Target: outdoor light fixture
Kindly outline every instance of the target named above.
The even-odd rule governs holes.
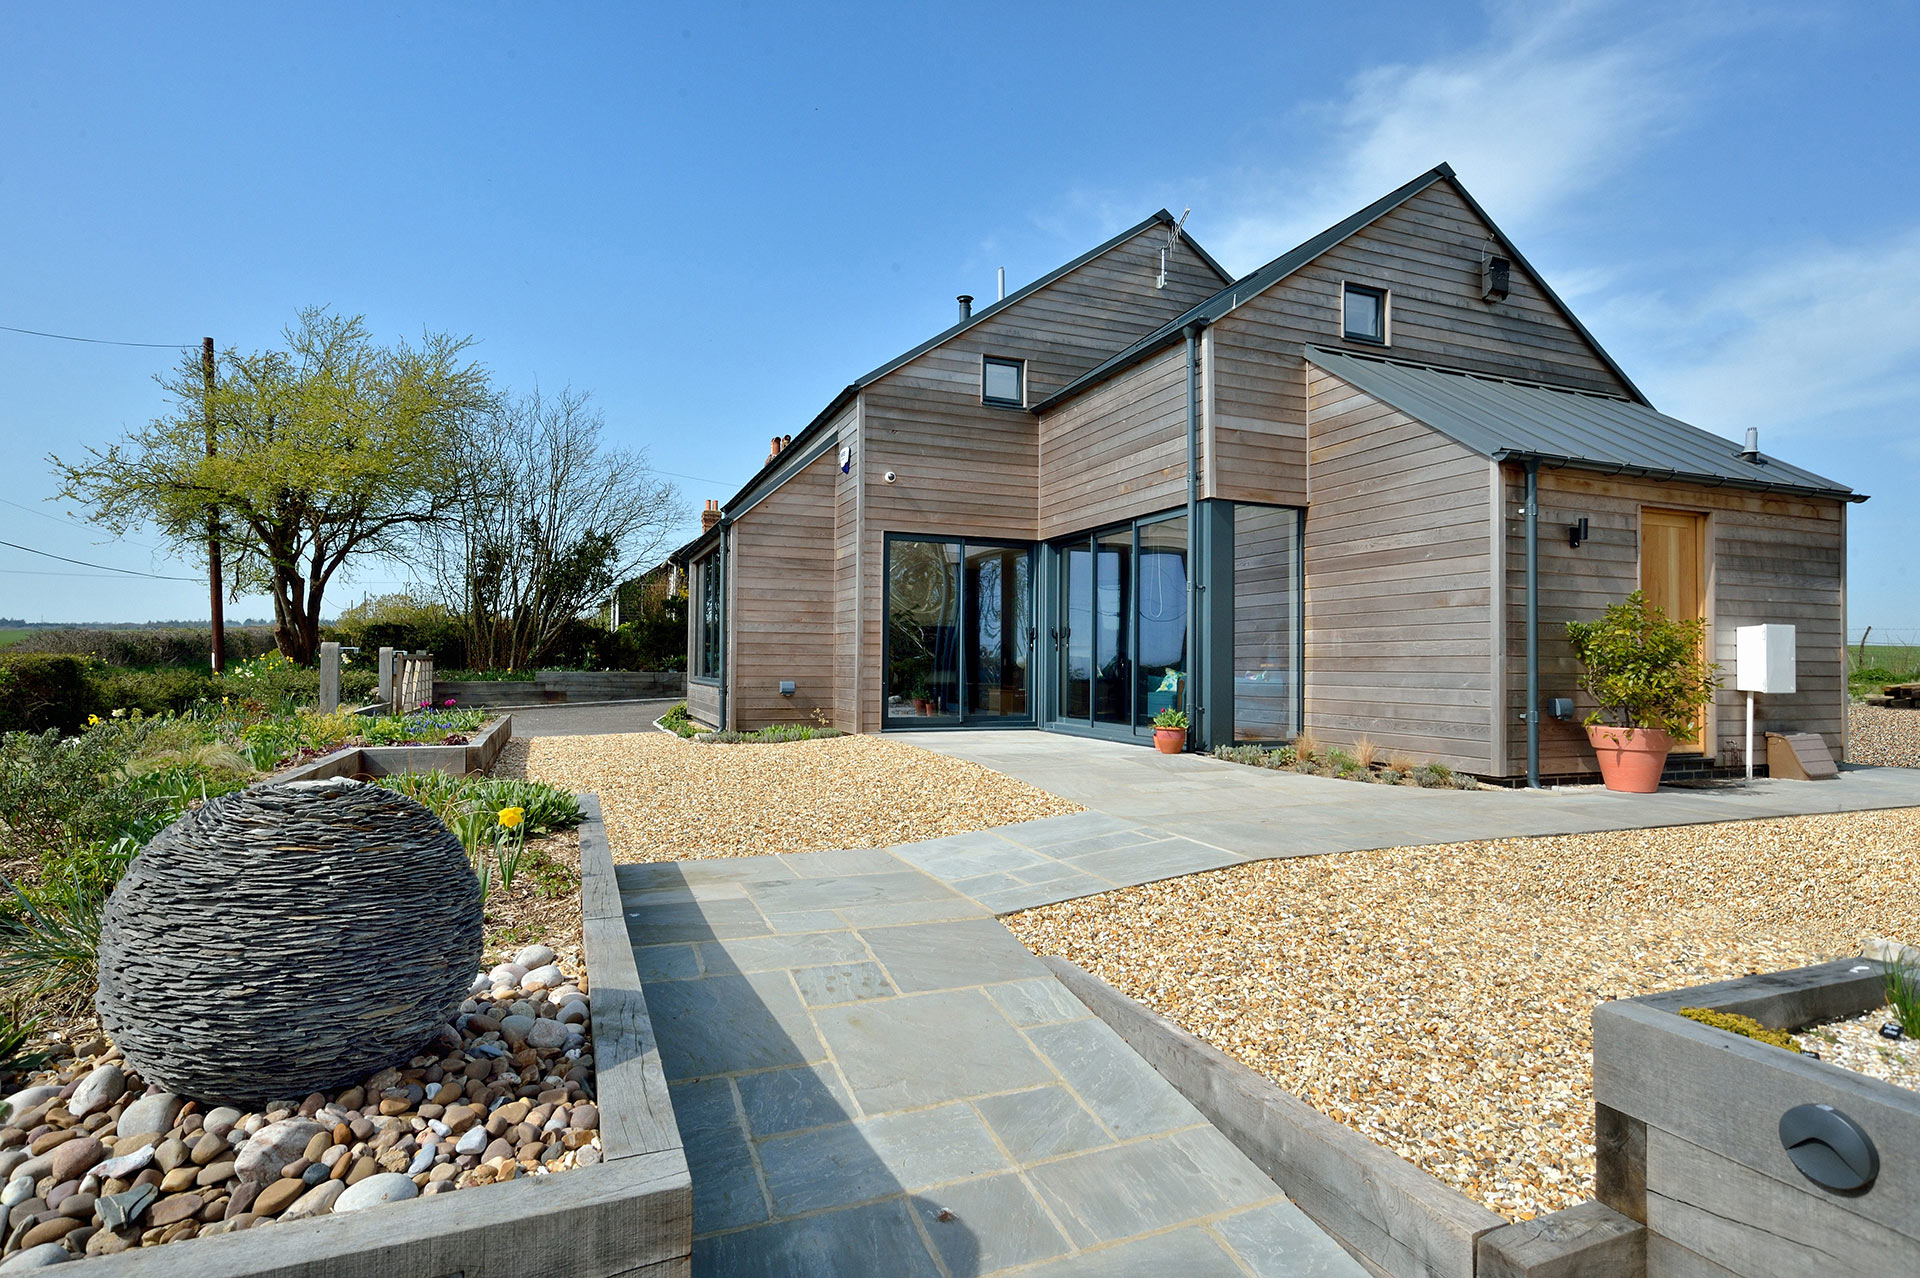
[[[796,693],[796,682],[793,680],[781,680],[779,683],[779,693],[784,697],[793,697]]]
[[[895,482],[897,477],[896,472],[892,470],[888,470],[884,474],[883,478],[886,483],[891,484]]]
[[[1568,526],[1569,543],[1572,548],[1578,548],[1583,542],[1589,538],[1589,519],[1585,517],[1580,517],[1577,522]]]

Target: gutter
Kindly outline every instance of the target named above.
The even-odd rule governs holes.
[[[1748,490],[1846,501],[1857,503],[1869,500],[1869,495],[1846,490],[1752,478],[1690,472],[1667,468],[1501,447],[1492,454],[1494,460],[1520,462],[1535,468],[1573,469],[1609,476],[1623,475],[1660,481],[1689,483],[1704,487],[1732,487]]]

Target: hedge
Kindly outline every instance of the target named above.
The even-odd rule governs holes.
[[[55,728],[67,733],[78,729],[90,712],[91,698],[87,678],[87,661],[83,658],[65,654],[9,653],[0,657],[0,731],[42,732]]]

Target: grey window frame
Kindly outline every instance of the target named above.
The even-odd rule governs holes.
[[[1391,328],[1391,290],[1381,286],[1343,279],[1341,288],[1340,323],[1342,340],[1377,346],[1390,346]],[[1354,293],[1361,293],[1375,298],[1379,306],[1379,336],[1357,334],[1351,330],[1348,320],[1347,298]]]
[[[982,355],[981,402],[987,406],[1026,408],[1027,385],[1025,375],[1025,360],[1011,357]],[[1018,380],[1019,397],[1012,399],[990,396],[987,392],[987,368],[993,364],[1012,368]]]

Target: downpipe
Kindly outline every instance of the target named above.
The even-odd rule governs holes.
[[[1187,743],[1188,750],[1198,749],[1206,731],[1201,691],[1203,687],[1199,635],[1200,596],[1198,550],[1198,338],[1202,327],[1194,323],[1185,330],[1187,399],[1186,428],[1187,491],[1186,496],[1187,572],[1186,642],[1188,657],[1188,704],[1190,722]]]
[[[1539,764],[1539,733],[1538,536],[1538,460],[1530,460],[1525,463],[1525,499],[1523,510],[1525,537],[1525,683],[1526,772],[1528,788],[1540,789]]]

